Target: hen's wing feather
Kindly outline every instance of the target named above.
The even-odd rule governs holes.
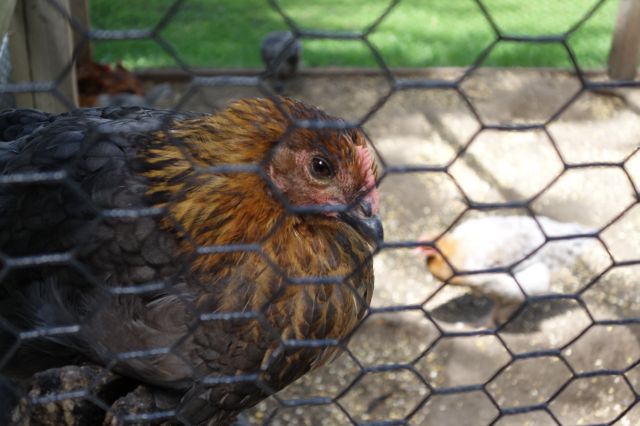
[[[59,115],[52,115],[30,110],[10,110],[0,113],[0,174],[6,183],[0,185],[0,251],[9,256],[22,256],[69,250],[81,247],[90,230],[99,232],[90,237],[100,239],[100,231],[112,234],[108,229],[93,228],[100,211],[106,209],[130,209],[148,207],[145,198],[145,182],[135,174],[136,154],[139,147],[152,136],[152,131],[165,128],[172,120],[187,118],[172,112],[137,108],[106,108],[81,110]],[[148,222],[139,233],[144,233],[150,229]],[[121,241],[122,249],[131,248],[125,241]],[[56,173],[37,176],[33,173]]]
[[[81,110],[59,115],[53,115],[31,110],[8,110],[0,113],[0,252],[7,260],[7,266],[0,280],[0,310],[2,318],[22,330],[30,330],[34,327],[64,325],[79,321],[94,308],[102,296],[101,285],[134,285],[161,279],[178,269],[174,238],[159,229],[155,216],[121,218],[105,217],[105,212],[120,209],[132,210],[149,207],[145,195],[147,188],[145,180],[136,173],[138,149],[152,137],[153,132],[170,126],[172,121],[189,118],[183,114],[138,108],[106,108]],[[0,334],[0,344],[7,348],[16,338],[3,330]],[[43,338],[54,344],[61,340],[53,336]]]

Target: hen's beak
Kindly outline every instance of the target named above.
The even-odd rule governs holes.
[[[339,217],[352,227],[368,240],[378,243],[383,241],[384,235],[383,227],[379,217],[375,214],[373,214],[371,203],[365,199],[364,199],[350,210],[339,214]]]

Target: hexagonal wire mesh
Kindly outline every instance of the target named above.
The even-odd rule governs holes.
[[[53,118],[35,113],[2,116],[0,254],[2,293],[0,364],[5,421],[17,424],[207,423],[227,424],[242,410],[241,424],[471,424],[638,424],[638,334],[638,206],[640,170],[637,118],[632,101],[612,91],[638,89],[638,83],[591,79],[580,67],[568,39],[606,3],[598,0],[569,29],[553,35],[515,35],[502,30],[482,0],[473,1],[494,37],[469,68],[430,75],[404,74],[390,68],[370,37],[402,1],[394,0],[363,31],[343,32],[304,29],[276,0],[268,2],[294,35],[261,76],[202,77],[161,34],[188,1],[175,0],[153,28],[122,30],[85,29],[57,0],[46,0],[86,41],[151,39],[175,60],[190,81],[173,106],[193,109],[193,98],[214,89],[221,99],[241,97],[252,90],[273,101],[254,109],[233,111],[227,122],[200,122],[197,115],[116,109],[73,116],[54,132],[35,128]],[[281,154],[304,139],[319,147],[346,136],[353,141],[365,135],[377,157],[386,240],[368,247],[342,228],[324,243],[345,253],[327,253],[321,242],[298,236],[305,243],[283,257],[277,248],[284,232],[296,234],[291,221],[339,216],[372,197],[370,186],[349,205],[307,205],[273,168]],[[336,76],[304,82],[327,93],[299,92],[358,118],[343,122],[289,103],[275,95],[268,81],[294,43],[311,39],[357,41],[367,47],[380,69],[379,76],[341,79]],[[564,50],[574,70],[555,78],[540,72],[484,69],[482,65],[500,44],[555,44]],[[188,138],[209,132],[233,139],[240,130],[256,138],[270,137],[265,122],[280,129],[272,147],[255,161],[240,147],[230,163]],[[227,224],[256,206],[241,204],[252,188],[262,188],[280,210],[259,199],[260,221],[242,223],[246,232],[219,238]],[[61,98],[56,86],[72,68],[70,63],[55,81],[1,85],[0,93],[48,92]],[[188,211],[202,209],[198,196],[208,204],[233,203],[232,216],[215,218],[216,210],[199,210],[200,218],[190,219]],[[151,146],[145,165],[133,166],[132,145],[141,139]],[[377,289],[372,302],[367,274],[374,263]],[[551,98],[544,113],[524,105],[543,102]],[[56,366],[31,378],[23,371],[45,370],[50,361]],[[323,367],[337,347],[343,356]],[[312,367],[319,368],[276,393]],[[182,127],[181,122],[197,122],[197,128]],[[269,218],[269,208],[284,212]],[[469,286],[479,297],[459,290]]]

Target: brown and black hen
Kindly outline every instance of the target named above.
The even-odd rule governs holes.
[[[336,343],[348,337],[365,314],[373,291],[372,254],[383,233],[377,214],[376,164],[360,130],[348,129],[320,110],[289,98],[240,100],[215,115],[192,115],[138,108],[86,109],[56,116],[32,110],[9,110],[0,114],[0,264],[5,264],[0,277],[0,366],[4,375],[25,376],[49,366],[83,359],[103,365],[142,382],[176,391],[182,398],[175,412],[191,423],[227,424],[239,413],[337,355]],[[311,123],[321,120],[333,120],[337,128],[308,128],[292,126],[291,121]]]

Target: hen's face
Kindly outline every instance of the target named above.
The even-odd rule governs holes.
[[[286,198],[289,204],[296,206],[318,208],[318,213],[345,221],[368,239],[375,241],[382,240],[382,227],[377,215],[379,207],[379,197],[376,185],[376,164],[362,134],[356,130],[319,130],[297,129],[277,145],[267,166],[267,172],[274,184]],[[341,211],[344,206],[348,211]]]

